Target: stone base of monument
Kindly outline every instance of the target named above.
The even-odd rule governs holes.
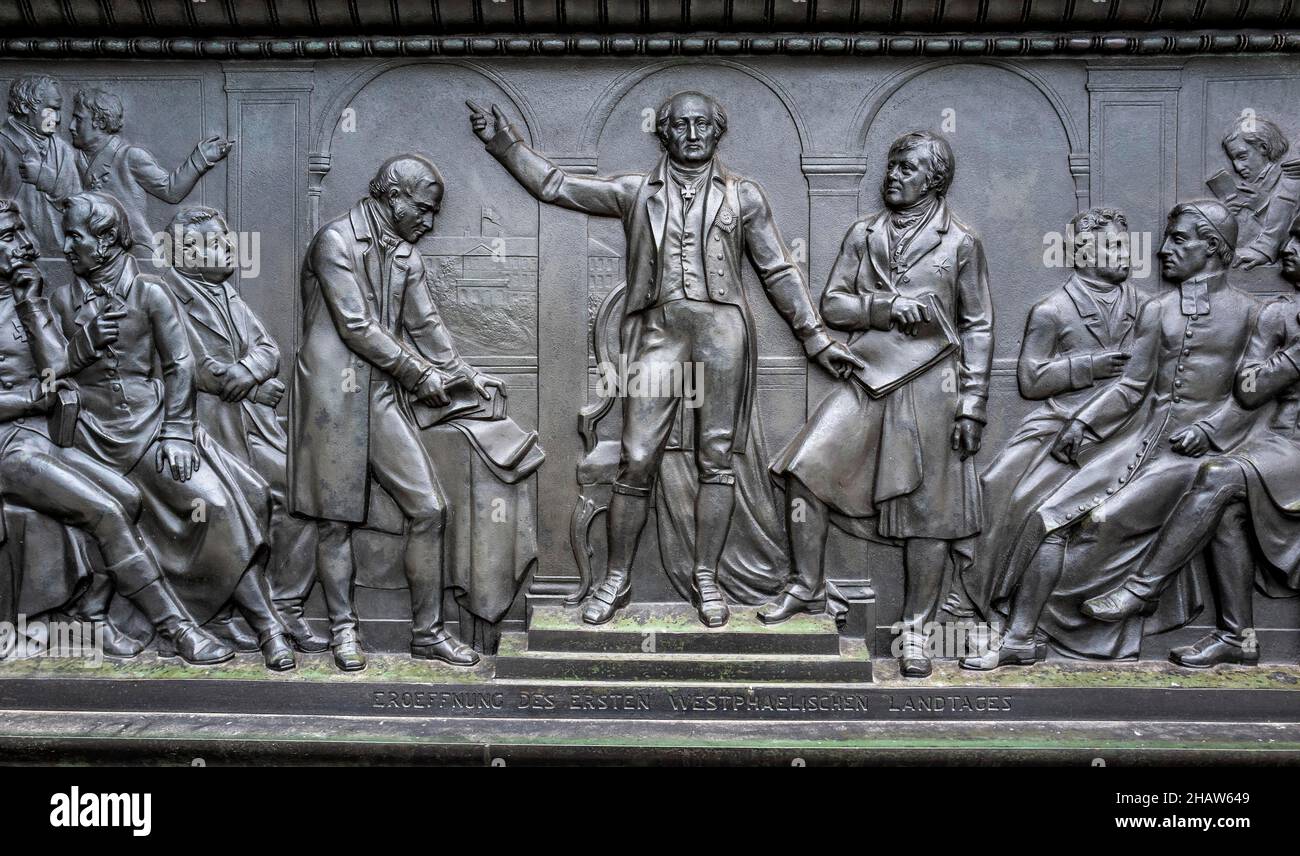
[[[343,675],[326,654],[300,655],[298,669],[286,675],[266,672],[257,655],[243,655],[218,667],[187,668],[149,653],[132,660],[93,662],[45,658],[0,662],[0,755],[8,763],[57,760],[63,763],[397,763],[525,764],[540,763],[1002,764],[1300,763],[1300,665],[1222,666],[1198,673],[1160,662],[1119,664],[1055,660],[1025,668],[971,674],[942,659],[928,680],[904,680],[892,658],[876,658],[871,681],[753,681],[716,671],[701,679],[626,680],[600,675],[583,678],[507,678],[499,675],[501,663],[491,656],[467,670],[393,654],[373,654],[367,671]],[[541,620],[539,644],[551,647],[573,644],[556,625]],[[709,642],[668,633],[662,643],[688,649]],[[692,659],[736,656],[696,651],[671,655]],[[629,641],[612,634],[601,643],[615,650]],[[578,653],[591,660],[641,654]],[[562,659],[562,651],[537,651],[530,656]]]
[[[770,627],[758,621],[753,607],[736,610],[723,628],[709,628],[700,623],[693,606],[683,603],[644,603],[631,605],[606,624],[593,626],[581,621],[581,608],[550,605],[534,607],[526,632],[504,634],[496,661],[497,679],[536,679],[586,681],[650,681],[866,683],[872,680],[872,663],[865,642],[842,638],[834,620],[827,615],[802,615]]]

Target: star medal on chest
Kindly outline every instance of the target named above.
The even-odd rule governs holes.
[[[950,271],[951,261],[948,257],[941,257],[934,260],[934,270],[936,274],[945,275]]]

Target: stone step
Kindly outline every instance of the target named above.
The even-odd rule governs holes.
[[[773,626],[764,625],[755,617],[756,607],[734,608],[727,624],[720,628],[708,628],[701,623],[694,608],[687,603],[643,603],[630,605],[607,624],[592,626],[581,621],[581,607],[540,605],[533,608],[527,631],[528,651],[534,652],[625,654],[777,655],[784,654],[815,655],[839,655],[840,636],[834,620],[826,615],[800,615]]]
[[[780,654],[695,653],[633,653],[536,651],[529,648],[528,636],[521,633],[503,634],[496,661],[496,678],[501,679],[529,679],[575,681],[681,681],[723,683],[779,682],[868,683],[872,677],[872,664],[865,643],[847,640],[839,641],[835,654],[784,653]]]

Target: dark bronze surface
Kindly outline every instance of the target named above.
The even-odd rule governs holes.
[[[0,145],[0,616],[10,657],[0,664],[0,705],[58,711],[89,688],[109,711],[264,713],[283,702],[307,715],[391,715],[363,700],[476,690],[527,704],[486,718],[579,719],[610,714],[580,700],[654,697],[616,712],[621,719],[952,720],[1025,674],[1008,708],[983,706],[983,720],[1104,719],[1141,706],[1146,720],[1270,718],[1293,705],[1300,638],[1300,271],[1300,14],[1289,3],[813,2],[84,2],[7,4],[0,12],[0,83],[8,94]],[[86,627],[98,635],[68,653],[53,637]],[[664,682],[713,700],[681,710]],[[99,670],[67,672],[88,651]],[[753,691],[782,700],[754,711]]]

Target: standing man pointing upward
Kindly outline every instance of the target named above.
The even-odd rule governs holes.
[[[514,178],[536,198],[591,215],[621,218],[627,241],[627,287],[621,346],[629,367],[629,390],[649,388],[655,395],[625,395],[620,463],[608,515],[608,574],[584,606],[583,620],[594,625],[609,621],[631,598],[630,573],[654,480],[681,399],[657,382],[696,363],[703,366],[703,389],[695,420],[696,460],[700,484],[696,500],[693,595],[701,620],[711,628],[724,625],[730,614],[715,575],[729,530],[734,502],[733,454],[743,453],[753,405],[757,367],[755,324],[741,282],[743,257],[749,256],[766,293],[809,355],[830,372],[844,377],[857,361],[844,346],[830,339],[812,305],[804,279],[783,243],[765,194],[756,182],[729,172],[714,155],[728,125],[725,111],[712,97],[696,92],[680,92],[664,102],[656,113],[656,134],[666,153],[651,171],[604,178],[571,175],[522,142],[519,133],[494,104],[490,114],[470,101],[472,129]]]

